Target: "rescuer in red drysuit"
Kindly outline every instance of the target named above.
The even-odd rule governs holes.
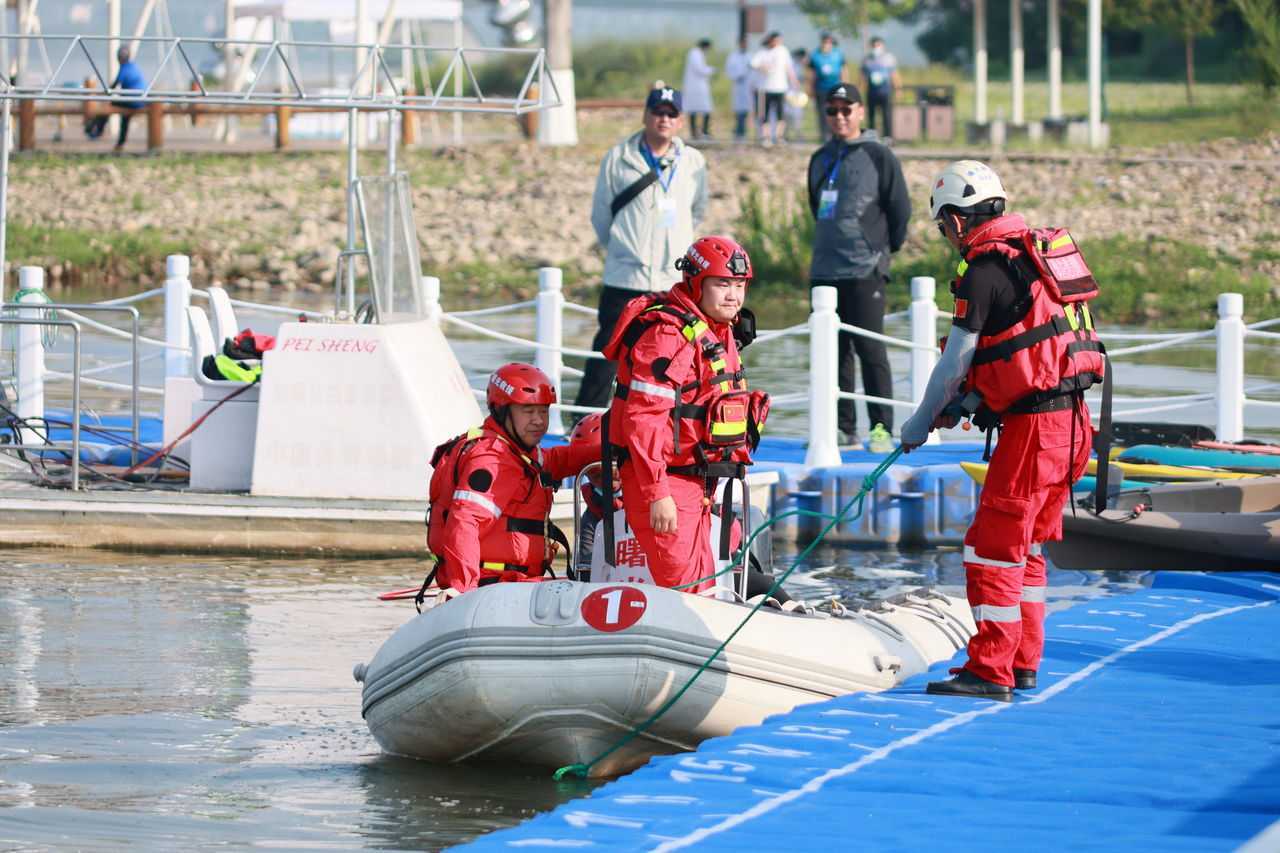
[[[580,573],[590,568],[597,524],[603,519],[605,502],[603,479],[599,468],[593,468],[588,474],[580,489],[584,507],[580,517],[575,554],[575,563]],[[603,420],[603,412],[593,412],[577,423],[570,435],[569,442],[571,446],[582,445],[591,448],[597,455],[598,460]],[[622,501],[616,491],[609,502],[612,512],[622,507]]]
[[[1093,433],[1083,390],[1104,380],[1106,355],[1094,331],[1087,303],[1098,289],[1070,235],[1063,229],[1030,230],[1020,216],[1004,213],[1006,193],[997,175],[983,163],[961,160],[946,167],[933,183],[930,208],[941,232],[963,256],[953,288],[955,303],[952,329],[921,404],[901,429],[901,443],[907,451],[924,443],[931,428],[956,425],[956,409],[944,411],[964,387],[982,399],[974,422],[1001,430],[975,515],[963,542],[967,592],[978,630],[968,645],[968,662],[950,679],[928,684],[929,693],[977,696],[1009,702],[1012,688],[1033,689],[1042,652],[1046,575],[1042,544],[1062,538],[1062,512],[1072,484],[1085,471]]]
[[[568,550],[564,534],[548,520],[553,490],[560,483],[600,456],[599,441],[582,443],[543,450],[538,445],[547,431],[549,406],[557,401],[556,390],[544,373],[532,365],[512,362],[492,373],[487,388],[489,416],[481,425],[439,446],[433,456],[428,529],[428,548],[436,556],[440,587],[446,589],[445,598],[497,581],[541,581],[550,570],[557,543]]]
[[[754,317],[743,306],[752,268],[746,252],[729,237],[707,237],[696,241],[676,264],[684,279],[667,292],[639,297],[628,304],[603,354],[618,365],[618,383],[608,417],[608,440],[619,462],[623,501],[627,520],[645,552],[654,582],[665,587],[682,586],[715,574],[715,558],[709,540],[713,496],[720,477],[742,478],[768,411],[768,395],[748,391],[737,348],[754,338]],[[687,588],[693,593],[713,586],[710,581]]]

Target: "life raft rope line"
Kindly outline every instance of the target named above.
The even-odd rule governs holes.
[[[773,594],[836,525],[846,518],[856,504],[857,509],[850,519],[856,519],[862,515],[865,496],[872,491],[879,478],[904,452],[900,445],[892,452],[869,474],[863,479],[860,491],[845,504],[837,514],[831,517],[816,537],[798,553],[786,571],[776,578],[768,591],[753,607],[723,642],[715,649],[676,693],[651,715],[614,744],[588,762],[565,765],[554,772],[553,777],[558,782],[568,775],[586,778],[592,767],[643,733],[672,708],[694,683],[710,666]],[[780,514],[766,520],[751,536],[782,519],[793,512]]]

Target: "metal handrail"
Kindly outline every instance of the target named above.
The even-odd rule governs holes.
[[[72,491],[79,491],[80,441],[80,388],[79,375],[81,356],[81,328],[77,322],[43,317],[0,317],[0,325],[33,325],[66,327],[71,329],[73,334],[73,389],[72,412],[72,440],[70,448],[72,456]],[[42,452],[53,450],[65,452],[68,448],[51,442],[40,446]],[[24,443],[20,441],[3,449],[27,449]],[[15,430],[15,438],[21,435],[20,431]],[[31,308],[35,306],[23,304],[23,308]],[[135,430],[136,428],[136,407],[135,409]]]
[[[41,308],[65,311],[74,317],[78,311],[109,313],[124,313],[130,316],[132,329],[131,340],[131,410],[131,464],[137,464],[140,429],[139,398],[140,374],[139,348],[140,334],[140,316],[138,310],[130,305],[107,305],[90,303],[4,303],[0,310]],[[87,318],[78,318],[75,325],[77,345],[73,366],[74,396],[78,402],[81,377],[80,369],[81,363],[79,345],[81,330],[80,321],[95,326],[104,326]],[[108,326],[113,333],[121,331]]]

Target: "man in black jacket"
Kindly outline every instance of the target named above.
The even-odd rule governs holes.
[[[860,127],[864,112],[861,96],[855,85],[841,82],[826,93],[825,113],[832,138],[810,157],[807,182],[810,206],[816,221],[814,245],[810,274],[811,286],[827,285],[838,288],[838,312],[841,322],[883,334],[885,288],[889,280],[890,254],[897,252],[905,240],[911,207],[901,165],[890,149],[870,135],[861,136]],[[865,394],[891,399],[893,388],[887,350],[882,342],[842,332],[839,337],[839,384],[843,391],[855,391],[855,352],[862,369]],[[845,445],[858,444],[854,400],[840,400],[837,422]],[[894,413],[889,405],[868,403],[869,427],[879,423],[892,430]]]

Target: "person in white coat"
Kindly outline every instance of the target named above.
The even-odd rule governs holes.
[[[780,32],[774,31],[766,36],[761,49],[752,57],[751,66],[762,74],[759,86],[764,95],[764,102],[759,118],[762,143],[766,145],[779,142],[785,135],[786,123],[783,112],[785,96],[790,91],[801,87],[793,66],[791,52],[784,46]],[[764,129],[766,123],[770,123],[770,133],[766,137]]]
[[[748,39],[744,36],[739,39],[737,49],[730,53],[726,62],[725,73],[732,83],[731,95],[732,107],[735,117],[735,127],[734,138],[740,140],[746,137],[747,119],[754,106],[755,92],[752,84],[753,72],[751,65],[751,55],[747,48]]]
[[[690,116],[690,131],[694,139],[710,136],[709,125],[713,104],[710,81],[716,70],[708,62],[706,55],[712,44],[711,40],[703,38],[687,53],[683,76],[683,95],[685,112]],[[701,117],[701,128],[699,128],[699,117]]]

